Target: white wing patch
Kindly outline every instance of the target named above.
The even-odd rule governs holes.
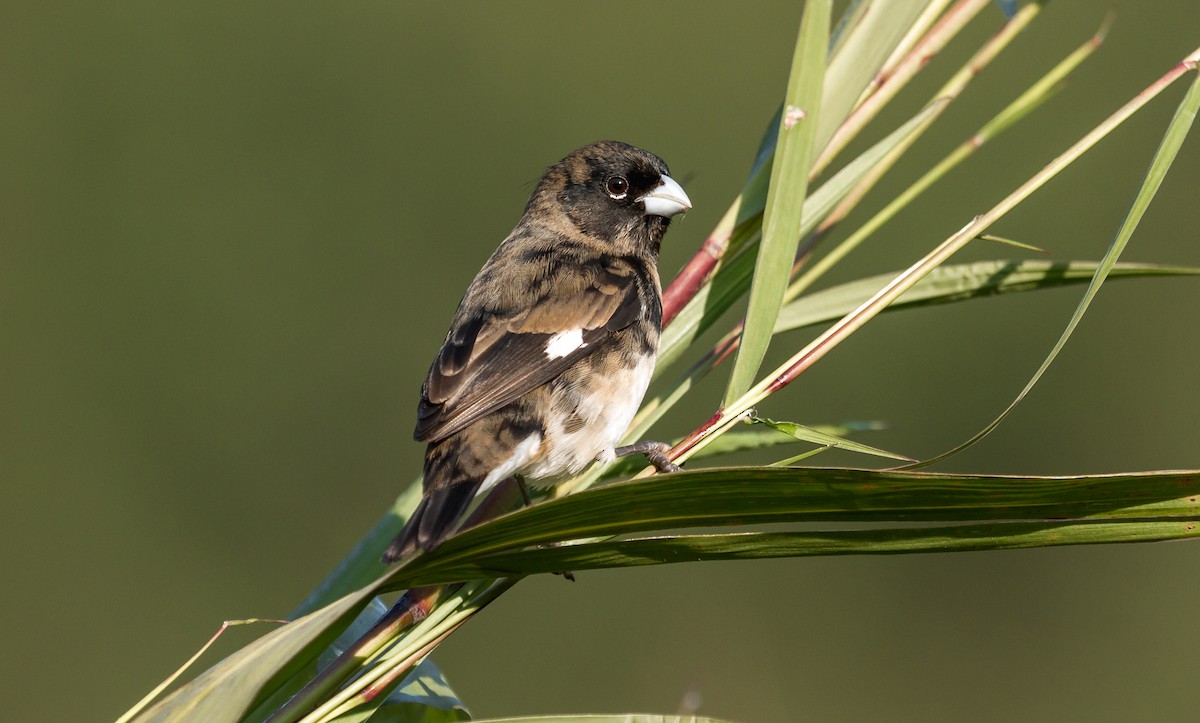
[[[582,338],[582,329],[574,329],[554,334],[547,343],[545,353],[548,359],[557,359],[565,356],[586,345]]]

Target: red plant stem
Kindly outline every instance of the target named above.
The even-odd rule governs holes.
[[[415,665],[442,643],[448,636],[460,627],[461,623],[442,633],[405,660],[402,664],[394,666],[389,672],[363,691],[360,696],[364,702],[370,702],[381,693],[387,691],[397,680],[401,679],[409,673]]]
[[[337,658],[269,717],[267,723],[293,721],[312,710],[322,699],[325,694],[340,685],[342,681],[355,672],[358,660],[379,650],[381,642],[386,642],[426,618],[439,601],[455,586],[435,586],[409,589],[396,604],[365,633],[358,638]]]
[[[681,269],[677,275],[663,292],[663,306],[662,327],[668,325],[682,309],[708,281],[714,269],[728,248],[731,230],[718,227],[704,242],[699,250]]]

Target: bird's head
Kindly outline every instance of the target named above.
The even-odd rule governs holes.
[[[547,171],[530,201],[530,209],[538,208],[542,213],[557,213],[588,237],[615,245],[620,252],[650,251],[655,254],[672,217],[691,208],[691,202],[681,186],[671,178],[666,163],[655,155],[636,147],[616,141],[601,141],[575,150]]]

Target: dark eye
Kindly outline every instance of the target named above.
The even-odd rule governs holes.
[[[612,176],[606,182],[606,189],[610,196],[616,199],[624,198],[629,188],[629,183],[625,177],[621,176]]]

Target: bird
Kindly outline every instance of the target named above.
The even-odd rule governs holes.
[[[601,141],[578,148],[547,169],[535,187],[518,222],[469,284],[422,385],[414,439],[426,443],[422,499],[381,558],[388,564],[434,548],[452,534],[474,498],[514,476],[529,503],[524,478],[555,484],[598,462],[638,452],[662,471],[678,470],[665,456],[667,445],[649,440],[617,448],[646,392],[656,359],[662,316],[661,284],[657,268],[661,243],[673,217],[691,209],[690,199],[659,156],[620,141]]]

